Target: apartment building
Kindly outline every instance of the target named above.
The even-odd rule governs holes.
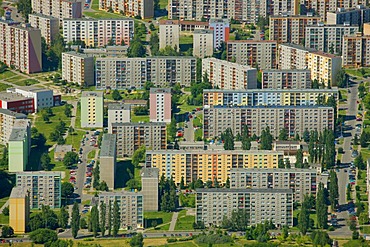
[[[355,36],[344,36],[343,43],[343,47],[342,54],[343,64],[342,62],[343,67],[358,67],[356,68],[370,66],[370,35],[362,36],[361,33],[360,33]]]
[[[79,0],[31,0],[32,11],[38,14],[42,14],[48,16],[52,16],[59,19],[60,24],[62,24],[62,20],[65,18],[82,18],[82,7],[83,1]]]
[[[214,37],[213,41],[213,46],[215,49],[219,49],[221,46],[223,42],[227,42],[229,39],[229,34],[230,30],[229,21],[228,19],[219,19],[211,18],[209,21],[209,29],[212,30],[213,30]]]
[[[134,20],[126,18],[108,19],[99,19],[83,18],[81,19],[63,19],[63,37],[66,43],[80,41],[84,42],[86,46],[91,47],[102,47],[108,45],[129,45],[132,38],[134,34]]]
[[[125,191],[121,191],[117,192],[103,192],[99,194],[98,203],[99,209],[102,202],[106,205],[106,221],[107,227],[109,222],[113,221],[113,218],[110,218],[109,211],[113,211],[114,203],[117,202],[119,210],[120,220],[120,229],[133,230],[144,229],[144,223],[143,194],[139,193]],[[108,208],[111,207],[111,210]]]
[[[338,8],[329,12],[327,12],[327,24],[339,25],[346,24],[344,23],[354,26],[361,26],[363,23],[370,22],[370,8],[366,7],[363,5],[358,5],[354,8],[350,9],[342,8]]]
[[[99,156],[100,158],[100,181],[104,181],[107,183],[108,187],[110,190],[114,190],[115,188],[116,163],[116,135],[112,134],[104,134],[102,138],[101,149]]]
[[[221,134],[228,128],[230,127],[235,136],[238,133],[242,133],[243,126],[247,124],[250,135],[256,134],[257,136],[261,135],[262,131],[269,127],[271,132],[272,136],[277,138],[281,129],[285,128],[288,132],[289,137],[294,137],[297,133],[302,137],[304,130],[317,130],[321,132],[326,129],[333,130],[335,121],[334,116],[334,110],[332,107],[318,106],[272,106],[268,107],[262,106],[244,106],[240,107],[218,107],[204,108],[204,124],[203,131],[204,139],[209,139],[221,136]]]
[[[179,50],[180,28],[180,22],[177,20],[160,20],[159,23],[159,49],[163,49],[167,46],[169,46],[173,48],[178,51]]]
[[[40,29],[33,28],[28,24],[23,24],[2,18],[0,21],[0,61],[6,64],[7,66],[12,67],[24,73],[29,74],[43,71],[42,70],[41,41],[41,33]]]
[[[292,44],[280,44],[278,48],[279,60],[279,69],[309,69],[311,72],[311,80],[316,80],[320,83],[324,84],[325,86],[330,85],[336,85],[336,74],[340,71],[342,62],[342,58],[339,56],[337,56],[301,46]]]
[[[32,27],[36,28],[41,30],[41,35],[45,40],[46,44],[51,44],[51,42],[57,38],[59,34],[59,21],[56,17],[40,14],[35,13],[33,14],[29,14],[29,22]]]
[[[227,53],[227,61],[234,61],[239,64],[257,67],[262,70],[267,69],[276,69],[277,46],[277,42],[272,40],[263,40],[259,41],[253,40],[234,40],[232,41],[228,41],[226,45]]]
[[[131,106],[127,104],[119,103],[110,103],[112,104],[108,104],[108,133],[112,134],[112,124],[115,123],[126,123],[131,122]]]
[[[194,21],[184,20],[180,20],[180,23],[181,31],[186,31],[193,32],[197,29],[208,29],[209,27],[209,22],[203,21]]]
[[[85,91],[83,91],[81,97],[81,127],[84,128],[102,128],[103,126],[104,115],[103,110],[104,101],[103,92]]]
[[[192,82],[196,81],[196,57],[182,57],[160,56],[158,57],[134,58],[119,58],[117,57],[97,58],[95,64],[96,89],[104,89],[108,88],[115,89],[143,88],[146,81],[151,81],[155,86],[160,87],[172,86],[177,83],[185,87],[189,87]]]
[[[310,70],[303,69],[301,70],[262,70],[262,88],[265,89],[307,89],[311,88],[311,74]]]
[[[159,207],[158,208],[159,202],[158,203],[159,193],[159,189],[158,185],[159,183],[159,170],[156,168],[142,168],[141,171],[141,189],[140,193],[143,195],[144,201],[143,205],[144,211],[158,211]]]
[[[8,144],[8,168],[9,172],[21,172],[25,171],[27,166],[31,149],[31,125],[30,120],[26,119],[17,119],[14,123],[9,139]]]
[[[305,34],[305,26],[315,25],[320,22],[320,17],[316,16],[308,15],[291,16],[285,14],[277,16],[270,16],[269,33],[270,40],[275,40],[279,43],[285,43],[304,44]]]
[[[16,186],[20,187],[30,192],[30,209],[39,209],[43,205],[48,206],[51,208],[61,208],[61,172],[41,171],[36,171],[34,172],[22,172],[16,173]]]
[[[29,222],[30,216],[30,203],[29,192],[28,192],[21,187],[13,187],[9,199],[9,226],[13,228],[15,234],[24,234],[26,233]]]
[[[66,80],[67,82],[71,82],[79,84],[81,86],[90,86],[94,85],[94,57],[86,54],[78,53],[74,51],[69,51],[71,52],[66,52],[62,53],[62,80]]]
[[[317,181],[316,169],[298,169],[294,168],[292,169],[231,169],[230,182],[230,188],[241,189],[292,189],[294,202],[302,202],[305,195],[316,195]]]
[[[123,14],[121,15],[132,17],[136,17],[140,16],[142,19],[153,18],[154,16],[154,8],[153,1],[147,0],[99,0],[99,9],[101,10],[110,11],[110,10],[116,13]]]
[[[293,192],[289,189],[234,189],[215,188],[211,189],[197,189],[196,194],[196,222],[204,222],[205,226],[221,226],[224,217],[231,218],[232,212],[239,210],[245,210],[248,216],[248,225],[255,225],[259,223],[263,223],[271,220],[277,227],[288,226],[293,226]]]
[[[19,119],[27,119],[26,115],[21,113],[17,113],[6,109],[1,109],[0,107],[0,144],[5,145],[8,143],[15,121]]]
[[[339,93],[338,88],[334,87],[330,89],[292,89],[288,90],[284,89],[260,89],[238,90],[203,89],[203,106],[207,108],[215,106],[229,107],[248,106],[306,106],[321,105],[333,96],[334,96],[337,101]]]
[[[269,14],[272,15],[278,15],[284,13],[288,13],[291,15],[299,15],[300,13],[300,0],[276,0],[278,1],[273,1],[269,4],[271,4]]]
[[[167,148],[166,123],[112,123],[112,133],[117,135],[117,157],[123,157],[132,156],[135,151],[142,146],[144,146],[148,149],[153,150],[159,150]]]
[[[207,75],[210,82],[213,88],[226,89],[250,89],[257,88],[257,69],[249,66],[243,65],[222,60],[214,58],[207,58],[202,60],[202,76]]]
[[[212,57],[214,49],[214,30],[206,29],[195,29],[193,33],[193,56],[199,58]]]
[[[305,47],[306,47],[333,54],[342,54],[343,36],[352,36],[356,34],[359,30],[359,26],[339,25],[326,25],[322,23],[317,24],[319,25],[311,26],[306,26]]]
[[[170,123],[171,121],[171,108],[172,104],[171,97],[171,89],[169,88],[151,88],[150,90],[149,101],[149,112],[150,122],[159,122]]]
[[[179,185],[183,176],[185,184],[188,184],[200,178],[203,182],[216,180],[223,185],[230,176],[230,170],[233,168],[277,168],[279,159],[283,159],[283,152],[279,152],[262,150],[251,150],[247,151],[243,150],[207,150],[176,150],[146,151],[146,162],[145,167],[150,168],[158,168],[160,178],[163,174],[167,178],[173,178],[174,182]]]

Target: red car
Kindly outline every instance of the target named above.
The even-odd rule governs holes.
[[[86,176],[91,177],[92,175],[92,173],[90,172],[86,172]]]

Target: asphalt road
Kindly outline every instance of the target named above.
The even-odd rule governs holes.
[[[189,120],[185,126],[184,129],[184,139],[188,142],[194,142],[194,131],[193,122],[193,118],[189,118]]]

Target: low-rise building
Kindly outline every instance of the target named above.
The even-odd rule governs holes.
[[[209,27],[209,22],[203,21],[205,22],[199,21],[181,20],[180,19],[180,23],[181,31],[188,31],[192,32],[197,29],[208,29]]]
[[[13,187],[9,199],[9,226],[13,228],[15,234],[22,234],[26,233],[29,222],[30,214],[30,203],[29,192],[23,188],[21,187]]]
[[[262,88],[265,89],[311,89],[311,74],[310,70],[303,69],[301,70],[285,70],[282,69],[278,70],[262,70]]]
[[[8,143],[14,124],[17,119],[27,119],[27,116],[21,113],[17,113],[6,109],[1,109],[0,107],[0,144],[5,145]]]
[[[208,29],[195,29],[193,33],[193,56],[200,58],[210,57],[213,55],[214,45],[214,30]]]
[[[144,211],[158,211],[158,207],[159,203],[158,201],[159,195],[159,186],[158,188],[159,180],[159,170],[156,168],[142,168],[141,173],[141,188],[142,188],[140,193],[143,195],[144,200],[143,207]]]
[[[94,58],[93,56],[75,52],[71,51],[62,53],[62,79],[68,81],[66,82],[71,82],[79,84],[81,86],[90,86],[94,85]]]
[[[131,107],[129,104],[117,103],[112,103],[108,105],[108,133],[112,134],[112,124],[115,123],[127,123],[131,122]]]
[[[8,168],[9,172],[21,172],[25,171],[28,163],[31,146],[31,133],[30,120],[26,119],[17,119],[14,123],[11,134],[9,138],[8,145]]]
[[[255,225],[259,223],[263,223],[271,220],[277,227],[288,226],[293,226],[293,192],[289,189],[225,189],[196,189],[196,222],[203,222],[206,227],[211,226],[221,226],[224,217],[231,218],[232,213],[241,210],[245,210],[248,218],[248,225]]]
[[[39,209],[43,205],[48,206],[51,208],[61,208],[61,172],[41,171],[37,171],[35,172],[22,172],[16,173],[16,186],[20,187],[30,192],[30,209]]]
[[[169,88],[150,88],[149,103],[149,112],[150,122],[161,122],[170,123],[171,121],[171,108],[172,104],[171,97],[171,89]]]
[[[119,210],[120,220],[120,229],[133,230],[144,229],[144,224],[143,195],[140,193],[131,192],[123,191],[117,192],[103,192],[99,194],[99,209],[102,202],[106,205],[106,223],[108,227],[108,222],[113,221],[113,218],[109,218],[109,211],[113,211],[114,203],[117,202]],[[109,210],[109,206],[111,206],[111,210]]]
[[[71,152],[72,150],[72,145],[56,145],[56,146],[54,150],[54,160],[57,161],[63,161],[64,158],[67,152]]]
[[[84,128],[97,128],[95,127],[101,128],[103,127],[104,113],[103,114],[104,99],[103,92],[85,91],[83,91],[81,97],[81,127]]]
[[[35,111],[34,105],[34,101],[32,98],[28,98],[18,93],[0,92],[0,105],[2,109],[6,109],[14,112],[27,114],[30,113],[34,113]]]
[[[107,184],[109,189],[114,190],[115,186],[116,164],[116,135],[112,134],[104,134],[102,139],[100,155],[100,181],[105,181]]]

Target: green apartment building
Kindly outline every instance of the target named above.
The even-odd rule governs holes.
[[[30,124],[29,120],[24,119],[20,119],[15,121],[8,143],[8,158],[9,172],[21,172],[25,171],[27,166],[31,143]]]
[[[103,126],[103,118],[104,120],[103,109],[104,101],[103,92],[102,92],[83,91],[81,97],[81,127],[84,128],[102,128]]]

